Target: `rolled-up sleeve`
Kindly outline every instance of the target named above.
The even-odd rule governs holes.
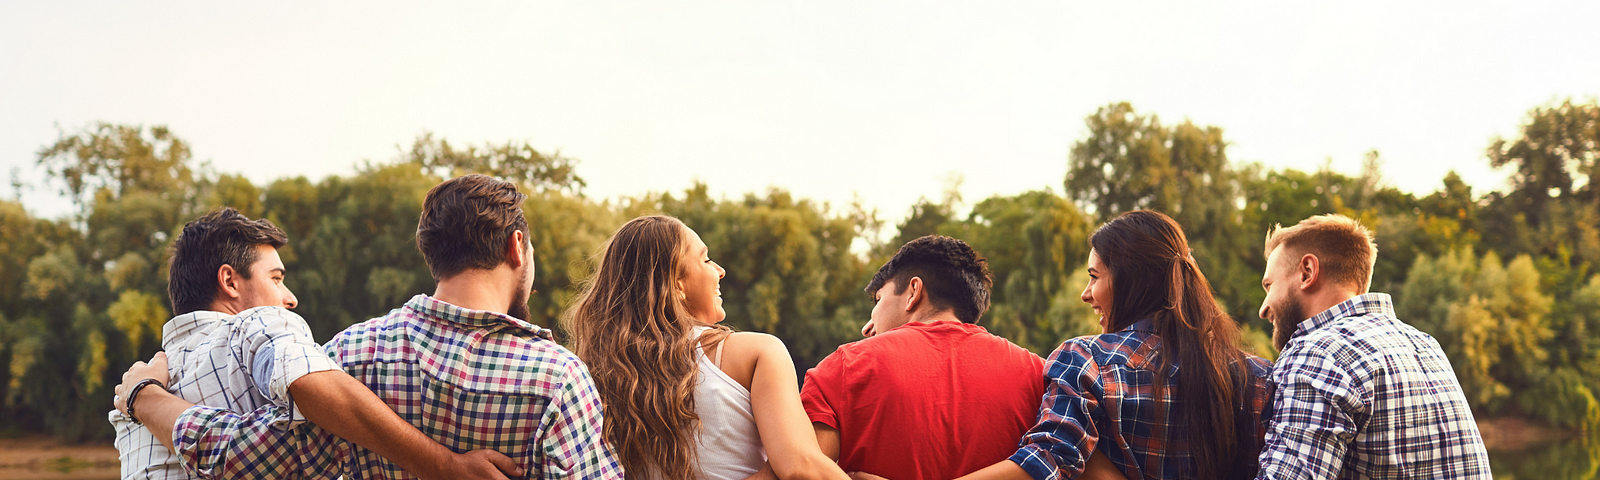
[[[338,364],[331,360],[323,347],[317,344],[303,318],[283,308],[263,307],[248,313],[237,333],[240,337],[229,343],[237,346],[235,353],[244,365],[250,365],[256,377],[266,376],[266,389],[261,391],[273,403],[292,411],[293,417],[286,417],[293,425],[303,422],[304,418],[294,406],[288,387],[303,376],[313,373],[339,369]]]
[[[1051,355],[1046,373],[1046,390],[1042,399],[1037,423],[1022,438],[1019,450],[1009,458],[1037,480],[1056,480],[1060,478],[1074,478],[1083,472],[1088,456],[1094,450],[1098,437],[1096,418],[1105,416],[1099,404],[1105,390],[1100,383],[1099,367],[1079,344],[1069,341]]]
[[[182,413],[175,422],[173,436],[174,444],[186,470],[198,478],[238,479],[243,478],[284,478],[296,476],[301,471],[320,472],[331,471],[336,465],[334,451],[315,447],[315,442],[307,441],[313,427],[305,424],[286,431],[283,427],[290,412],[275,405],[267,405],[248,413],[241,414],[214,407],[194,406]]]

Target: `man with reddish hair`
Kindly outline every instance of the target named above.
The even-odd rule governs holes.
[[[1258,479],[1348,478],[1491,479],[1490,468],[1483,441],[1451,364],[1435,339],[1397,319],[1389,294],[1368,292],[1377,252],[1372,233],[1358,222],[1342,215],[1319,215],[1288,228],[1277,226],[1267,234],[1264,251],[1268,264],[1261,283],[1267,294],[1258,315],[1274,324],[1273,340],[1280,351],[1272,376],[1277,386],[1272,420],[1261,456]]]

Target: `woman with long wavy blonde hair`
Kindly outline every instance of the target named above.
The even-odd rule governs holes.
[[[725,318],[718,284],[725,271],[710,259],[709,250],[697,234],[674,217],[646,216],[631,220],[617,230],[603,248],[594,271],[562,320],[576,354],[586,363],[605,405],[604,435],[631,478],[664,479],[740,479],[759,474],[785,478],[847,478],[846,474],[821,452],[800,402],[793,362],[782,342],[767,334],[733,331],[716,323]]]

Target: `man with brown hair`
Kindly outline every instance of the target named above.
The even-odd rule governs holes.
[[[425,198],[417,234],[418,246],[438,284],[434,295],[418,295],[388,315],[349,327],[326,344],[327,354],[347,372],[364,383],[403,418],[439,442],[458,450],[489,449],[504,453],[535,479],[622,479],[622,469],[602,440],[602,406],[588,371],[575,355],[553,341],[549,331],[526,322],[526,303],[533,281],[532,248],[521,206],[525,197],[513,184],[482,175],[467,175],[436,185]],[[400,466],[368,450],[338,439],[318,427],[283,430],[271,426],[290,413],[272,404],[243,415],[221,409],[139,398],[137,409],[163,421],[160,427],[173,428],[176,449],[186,464],[207,477],[240,478],[328,477],[341,471],[349,478],[405,478]],[[142,375],[132,370],[125,380]]]
[[[1492,477],[1483,441],[1460,385],[1444,352],[1432,337],[1398,320],[1388,294],[1368,292],[1377,251],[1371,231],[1353,219],[1339,215],[1320,215],[1288,228],[1277,226],[1267,234],[1264,252],[1268,264],[1261,283],[1267,294],[1259,314],[1274,324],[1273,340],[1280,351],[1272,376],[1277,386],[1271,423],[1260,459],[1259,479],[1335,478],[1463,478],[1488,479]]]
[[[165,350],[143,369],[155,371],[154,381],[117,387],[116,409],[107,414],[115,429],[123,479],[188,479],[197,474],[186,470],[173,448],[171,422],[151,430],[139,423],[160,417],[143,409],[127,409],[127,401],[138,398],[141,407],[162,396],[211,406],[253,409],[270,403],[284,409],[283,425],[290,426],[310,420],[330,432],[391,458],[422,478],[460,478],[475,472],[488,478],[497,475],[491,461],[509,464],[509,459],[489,451],[458,454],[432,440],[397,415],[359,381],[346,374],[316,345],[306,321],[291,311],[298,301],[283,282],[287,272],[277,250],[287,244],[287,236],[267,219],[252,220],[230,208],[220,208],[187,223],[171,245],[168,292],[175,314],[163,327],[162,345]],[[294,402],[327,392],[341,402]]]

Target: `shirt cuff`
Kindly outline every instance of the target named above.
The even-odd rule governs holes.
[[[1060,476],[1056,460],[1046,449],[1034,444],[1026,444],[1008,459],[1017,464],[1035,480],[1058,480]]]
[[[199,405],[195,405],[187,409],[176,418],[173,428],[172,439],[178,455],[182,456],[187,464],[192,461],[191,455],[186,454],[193,450],[193,446],[201,443],[201,435],[208,424],[218,417],[229,414],[227,410],[219,408]]]
[[[831,414],[823,413],[808,413],[808,417],[811,422],[821,423],[835,430],[839,430],[836,416]]]

